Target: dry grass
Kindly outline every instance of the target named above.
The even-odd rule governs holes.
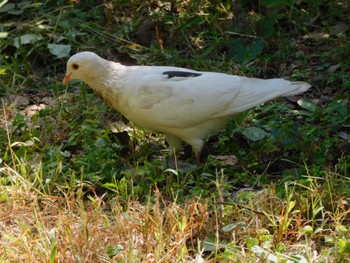
[[[346,206],[334,203],[332,207],[326,207],[316,202],[327,201],[324,195],[321,200],[316,200],[325,189],[315,185],[309,191],[309,199],[301,200],[297,184],[292,191],[286,189],[286,195],[282,200],[277,196],[273,185],[261,191],[242,193],[236,196],[237,202],[211,205],[209,200],[198,199],[178,204],[175,199],[171,202],[165,200],[157,189],[149,195],[148,200],[142,203],[135,201],[124,202],[117,196],[97,196],[91,188],[88,195],[83,189],[88,189],[80,184],[65,189],[61,189],[54,195],[43,193],[22,175],[10,167],[2,168],[3,180],[10,179],[7,184],[1,183],[0,224],[1,229],[0,248],[0,262],[229,262],[263,262],[267,260],[274,262],[286,262],[290,258],[294,262],[331,262],[342,257],[337,257],[337,252],[346,253],[346,246],[341,248],[338,240],[347,240],[346,224],[350,209]],[[315,204],[315,211],[303,208],[309,201]],[[304,212],[308,210],[316,215],[314,219]],[[292,258],[297,255],[302,255],[299,259]]]
[[[33,189],[28,182],[18,180],[14,185],[1,186],[2,200],[0,207],[0,225],[1,229],[0,250],[0,259],[7,262],[169,262],[190,261],[194,260],[199,251],[192,251],[189,247],[196,247],[197,239],[202,239],[216,225],[210,222],[208,208],[204,202],[192,201],[180,206],[175,203],[165,203],[160,194],[156,193],[156,199],[143,206],[138,201],[131,201],[125,205],[116,197],[105,202],[104,197],[92,196],[88,197],[84,196],[82,190],[78,186],[74,191],[62,192],[61,196],[45,195]],[[12,169],[12,175],[16,175]]]

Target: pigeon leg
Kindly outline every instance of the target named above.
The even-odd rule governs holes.
[[[175,157],[177,160],[178,154],[182,146],[182,140],[179,138],[173,135],[169,134],[165,134],[165,138],[168,143],[170,147],[169,151],[169,155],[172,157]]]
[[[200,166],[201,164],[200,158],[201,156],[201,152],[204,145],[204,140],[202,139],[197,139],[199,138],[193,139],[194,138],[187,140],[184,141],[187,143],[191,146],[193,151],[195,155],[195,161],[197,166]]]
[[[199,153],[195,155],[195,161],[197,166],[201,166],[202,164],[200,159],[201,155],[200,151]]]

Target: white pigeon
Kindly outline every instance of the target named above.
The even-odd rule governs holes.
[[[275,79],[266,79],[250,78],[221,73],[196,71],[190,69],[168,66],[127,66],[104,59],[92,52],[83,52],[73,55],[68,61],[63,84],[67,84],[71,79],[78,79],[84,81],[101,96],[115,109],[136,125],[165,134],[165,138],[169,144],[171,155],[178,152],[181,148],[183,141],[191,146],[194,152],[197,164],[200,164],[200,154],[206,137],[224,128],[228,120],[233,119],[236,114],[246,110],[277,97],[295,95],[305,92],[312,86],[308,83],[299,81],[293,82],[279,78]]]

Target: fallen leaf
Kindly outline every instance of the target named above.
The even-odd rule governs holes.
[[[345,32],[349,29],[349,25],[343,22],[341,22],[334,25],[329,28],[330,29],[330,33],[334,35],[339,35]]]
[[[339,67],[340,69],[340,65],[338,64],[334,65],[331,65],[326,71],[326,72],[331,73],[335,72]]]
[[[39,111],[45,108],[47,106],[44,104],[40,104],[38,105],[31,105],[27,107],[27,108],[22,111],[22,113],[23,115],[28,117],[30,118]]]
[[[55,44],[48,44],[48,46],[50,53],[54,55],[58,58],[68,57],[70,53],[71,49],[71,45]]]
[[[11,10],[15,9],[15,5],[14,3],[10,3],[6,4],[7,1],[6,0],[4,5],[3,2],[0,2],[0,13],[7,13]]]
[[[26,97],[22,96],[18,95],[20,96],[15,96],[14,99],[14,104],[17,106],[25,106],[29,104],[29,99]]]
[[[42,102],[48,105],[51,105],[53,103],[53,99],[50,97],[45,97],[41,99]]]
[[[41,35],[31,34],[25,34],[21,36],[14,39],[13,44],[16,48],[18,48],[22,45],[33,43],[34,43],[42,39],[42,37]]]
[[[227,166],[233,166],[237,164],[238,160],[236,156],[234,155],[220,155],[218,156],[210,155],[210,158],[214,160],[218,160],[218,161],[222,162],[222,165]]]
[[[136,43],[131,44],[124,46],[127,48],[136,50],[141,48],[142,46]]]
[[[315,112],[320,109],[319,108],[313,101],[303,98],[297,101],[297,102],[302,108],[307,110],[311,112]]]
[[[241,133],[249,140],[254,142],[259,141],[270,135],[269,133],[262,129],[258,127],[247,127],[249,128],[244,128]]]
[[[110,129],[112,133],[119,133],[123,131],[127,131],[128,132],[133,130],[132,127],[121,122],[117,122],[119,121],[111,123],[110,124]]]
[[[8,36],[8,32],[0,32],[0,38],[6,38]]]
[[[350,136],[347,132],[341,131],[340,130],[339,135],[342,139],[347,140],[350,138]]]
[[[330,34],[323,32],[312,32],[303,36],[303,39],[315,39],[313,40],[321,39],[325,39],[330,37]]]

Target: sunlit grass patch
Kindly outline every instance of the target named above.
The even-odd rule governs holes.
[[[27,261],[33,259],[37,261],[69,261],[108,262],[112,259],[127,262],[138,262],[144,260],[154,260],[158,262],[164,262],[191,259],[201,252],[197,247],[198,241],[213,228],[209,220],[208,206],[199,200],[189,201],[184,205],[163,200],[161,194],[157,191],[149,200],[145,206],[136,201],[125,202],[117,197],[97,196],[93,194],[85,194],[80,184],[65,190],[60,190],[60,195],[53,196],[33,190],[33,183],[21,178],[6,185],[2,185],[2,200],[1,204],[2,234],[1,242],[2,258],[17,261]],[[18,178],[19,174],[12,170],[3,170],[2,174]]]

